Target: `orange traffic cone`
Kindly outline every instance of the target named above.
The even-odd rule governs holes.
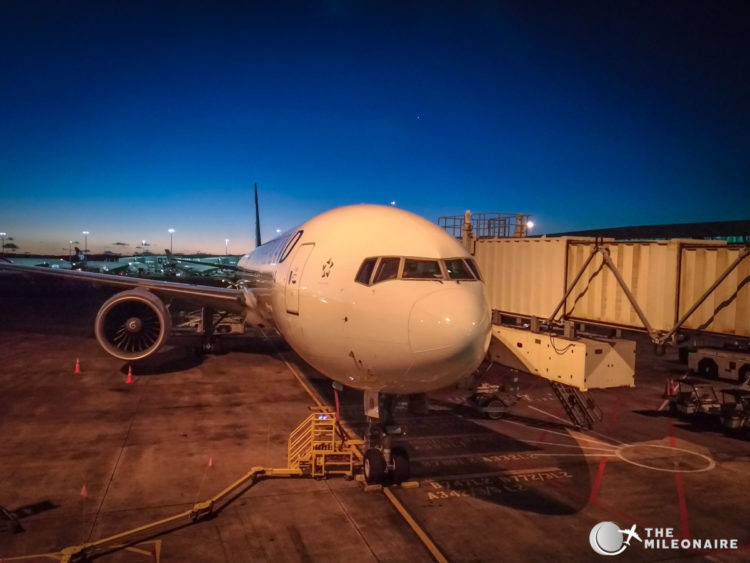
[[[74,374],[79,374],[81,373],[80,366],[79,358],[76,358],[76,360]]]
[[[126,382],[126,384],[133,384],[134,382],[132,374],[132,369],[130,365],[128,367],[128,374]]]

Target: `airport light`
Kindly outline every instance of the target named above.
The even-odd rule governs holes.
[[[535,225],[533,221],[528,221],[527,224],[527,228],[529,229],[533,229],[534,225]]]
[[[173,251],[173,235],[176,229],[170,228],[168,231],[170,235],[170,253],[174,252]]]
[[[7,233],[5,232],[0,232],[0,237],[2,237],[2,256],[4,256],[5,250],[5,238],[7,235]]]
[[[88,252],[87,243],[87,238],[90,233],[89,231],[82,231],[82,235],[83,233],[85,238],[84,247],[84,253],[86,253]]]
[[[230,239],[225,239],[225,256],[228,256],[228,243]]]
[[[72,247],[73,241],[71,240],[69,240],[69,259],[72,263]]]

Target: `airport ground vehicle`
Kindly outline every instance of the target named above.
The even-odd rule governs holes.
[[[719,413],[721,405],[713,386],[695,378],[688,378],[675,381],[678,385],[677,391],[669,397],[669,409],[671,413],[676,414],[688,415],[699,414],[713,415]]]
[[[747,437],[750,437],[750,388],[722,389],[722,404],[720,410],[720,421],[726,433],[738,433],[743,434]]]
[[[724,379],[735,380],[741,383],[750,378],[750,351],[742,348],[733,348],[700,347],[688,352],[688,366],[695,373],[703,377],[711,379]]]

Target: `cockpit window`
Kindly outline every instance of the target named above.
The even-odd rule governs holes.
[[[358,273],[356,277],[356,282],[361,283],[365,285],[369,285],[375,265],[377,261],[377,258],[370,258],[365,260],[362,264]]]
[[[459,258],[454,259],[449,259],[445,260],[446,269],[450,279],[455,280],[469,280],[474,279],[472,272],[463,260]]]
[[[467,258],[465,261],[471,269],[475,276],[477,280],[482,280],[480,273],[475,261],[473,259]]]
[[[441,279],[443,278],[438,261],[428,260],[406,259],[402,276],[403,279]]]
[[[376,283],[397,278],[400,261],[400,258],[382,258],[378,267],[373,283]]]
[[[370,257],[363,261],[355,277],[356,282],[367,286],[394,279],[413,280],[433,280],[442,282],[446,280],[460,281],[465,280],[481,280],[478,269],[474,261],[469,258],[461,258],[437,259],[406,257]]]

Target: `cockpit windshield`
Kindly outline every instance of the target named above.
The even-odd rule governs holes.
[[[475,278],[469,268],[463,260],[457,258],[453,259],[445,260],[446,271],[450,279],[455,280],[470,280]]]
[[[364,260],[354,280],[364,285],[373,285],[385,281],[398,279],[403,280],[470,281],[481,280],[478,269],[473,259],[467,258],[434,259],[410,257],[389,257],[369,257]]]
[[[400,258],[381,258],[377,270],[373,283],[376,283],[397,278],[399,268]]]
[[[402,278],[405,279],[442,279],[443,277],[438,261],[434,260],[427,260],[406,258],[405,260]]]

